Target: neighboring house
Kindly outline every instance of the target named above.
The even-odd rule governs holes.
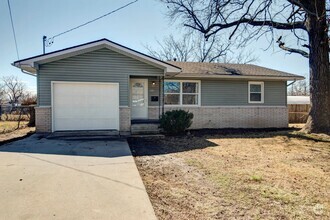
[[[96,41],[14,62],[12,65],[37,76],[37,88],[38,104],[36,108],[36,123],[37,131],[44,132],[71,130],[89,130],[116,129],[122,131],[130,131],[132,123],[139,122],[142,118],[146,124],[149,119],[158,119],[163,112],[172,109],[184,109],[194,113],[192,128],[225,128],[229,127],[242,128],[284,127],[288,126],[287,95],[286,81],[305,79],[300,76],[253,65],[235,64],[175,62],[164,62],[126,47],[105,39]]]
[[[297,105],[302,104],[302,105],[305,104],[310,104],[310,97],[308,96],[287,96],[287,103],[288,105],[293,104],[299,104]]]

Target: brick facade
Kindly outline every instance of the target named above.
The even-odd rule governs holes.
[[[131,127],[131,109],[128,107],[120,107],[120,131],[124,131],[126,132],[130,131]]]
[[[195,115],[194,116],[193,123],[191,127],[192,129],[211,128],[268,128],[272,127],[277,128],[288,127],[288,110],[286,106],[280,107],[276,106],[272,107],[251,107],[247,106],[241,107],[237,106],[233,107],[209,107],[203,106],[201,107],[165,107],[165,111],[176,109],[180,109],[187,110]]]
[[[262,107],[246,106],[238,107],[224,107],[202,106],[200,107],[165,107],[165,111],[176,109],[183,109],[192,112],[194,115],[193,123],[191,127],[192,129],[211,128],[264,128],[275,127],[279,128],[288,126],[288,110],[286,106],[280,107],[276,106]],[[36,107],[36,132],[51,132],[52,130],[51,107]],[[131,127],[131,109],[128,107],[120,107],[120,131],[130,132]],[[159,113],[159,107],[148,107],[148,113],[149,119],[158,119]]]
[[[160,113],[159,111],[159,107],[157,106],[158,107],[152,106],[153,107],[149,106],[148,109],[148,119],[159,119],[159,115],[163,114],[162,113],[161,111],[163,110],[161,109]]]
[[[35,112],[36,116],[35,121],[36,119],[36,132],[41,132],[39,133],[47,132],[51,132],[52,130],[52,116],[51,107],[35,107]]]
[[[36,132],[41,133],[48,132],[52,132],[52,116],[51,107],[45,107],[35,107],[36,115]],[[131,112],[129,107],[120,107],[120,131],[130,131],[131,123]]]

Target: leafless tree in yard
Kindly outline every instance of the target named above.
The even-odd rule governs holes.
[[[29,92],[28,92],[23,95],[22,100],[21,102],[22,106],[28,106],[30,107],[26,107],[28,112],[29,121],[28,126],[31,127],[35,126],[35,110],[34,105],[38,104],[37,103],[37,95]]]
[[[303,130],[307,132],[314,132],[318,133],[323,132],[330,133],[330,82],[329,59],[329,44],[330,2],[323,0],[221,0],[162,0],[167,6],[169,10],[169,16],[174,19],[181,20],[184,26],[195,31],[202,33],[206,39],[227,32],[229,33],[229,39],[234,39],[244,45],[263,36],[268,37],[271,43],[277,43],[280,48],[289,53],[295,53],[309,59],[310,75],[311,108],[307,122]],[[296,38],[296,45],[286,45],[286,39],[284,32]]]
[[[19,101],[21,99],[25,92],[26,88],[25,84],[16,77],[14,76],[6,76],[4,77],[3,78],[3,82],[5,87],[6,95],[8,96],[10,103],[11,101],[12,106],[15,106]]]
[[[225,63],[229,63],[244,64],[248,64],[255,63],[259,61],[259,59],[254,53],[252,50],[248,50],[248,51],[240,49],[236,52],[237,51],[233,50],[221,59],[220,62]]]
[[[176,59],[177,61],[184,62],[192,60],[193,56],[194,47],[190,37],[189,35],[185,35],[182,40],[177,40],[172,36],[174,35],[170,35],[169,37],[164,38],[162,42],[161,42],[157,40],[157,42],[160,48],[157,50],[148,45],[143,46],[147,49],[147,50],[149,54],[150,55],[156,58],[164,61],[168,61]]]
[[[3,104],[4,100],[5,102],[6,96],[6,92],[4,84],[0,83],[0,105]]]
[[[211,39],[205,40],[200,33],[197,37],[192,39],[194,43],[195,51],[195,52],[194,56],[197,62],[217,62],[224,57],[229,53],[230,43],[220,43],[222,39],[218,39],[217,36],[212,36]]]
[[[30,92],[26,92],[22,95],[21,100],[21,104],[24,105],[36,105],[37,103],[37,95]]]
[[[301,80],[296,82],[291,85],[291,88],[289,88],[288,95],[293,96],[309,96],[310,94],[308,81],[305,79],[306,80]]]
[[[226,62],[237,63],[250,63],[255,62],[259,59],[251,52],[246,54],[244,50],[233,51],[230,49],[235,47],[231,42],[225,42],[214,35],[207,40],[200,34],[189,33],[184,35],[181,39],[175,39],[172,34],[168,37],[164,38],[162,42],[158,41],[159,49],[155,49],[147,45],[145,47],[150,55],[157,58],[161,60],[167,61],[174,60],[182,62],[218,62],[222,63]]]

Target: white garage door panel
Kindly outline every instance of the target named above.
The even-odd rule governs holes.
[[[81,83],[68,83],[54,82],[53,87],[53,103],[54,129],[55,131],[68,130],[92,130],[115,129],[119,130],[119,84]]]

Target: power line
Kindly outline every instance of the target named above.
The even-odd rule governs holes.
[[[9,10],[11,22],[12,29],[14,37],[15,44],[17,56],[17,57],[19,61],[19,56],[18,47],[17,43],[15,30],[12,16],[11,8],[10,4],[10,0],[7,0]]]
[[[77,29],[91,23],[96,21],[107,16],[127,7],[132,4],[138,1],[139,0],[134,0],[136,1],[132,1],[114,10],[107,13],[92,20],[86,22],[82,24],[68,30],[55,35],[47,39],[46,38],[47,44],[46,46],[51,46],[53,43],[54,38],[62,35]]]

